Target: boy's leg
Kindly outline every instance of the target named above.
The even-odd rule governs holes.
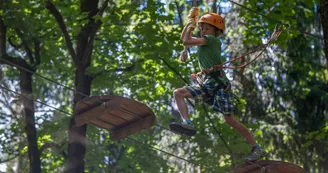
[[[214,110],[221,112],[224,116],[225,120],[229,126],[233,127],[241,136],[243,136],[252,147],[252,150],[250,154],[243,160],[247,161],[251,161],[256,160],[260,158],[266,154],[264,149],[258,145],[257,145],[255,140],[253,136],[245,126],[234,118],[233,113],[235,109],[234,106],[233,100],[234,98],[232,92],[226,92],[222,89],[221,89],[217,92],[214,104]]]
[[[243,136],[252,147],[252,150],[250,154],[243,159],[246,161],[252,161],[260,159],[260,158],[266,154],[265,150],[263,148],[256,144],[254,137],[244,125],[235,119],[233,115],[229,116],[224,116],[225,119],[228,125],[232,127],[242,136]]]
[[[176,102],[178,108],[183,121],[180,125],[180,123],[172,123],[170,124],[170,128],[171,130],[181,134],[186,134],[184,135],[192,136],[196,134],[196,131],[191,121],[188,113],[188,109],[187,105],[185,101],[185,98],[191,98],[192,96],[192,95],[187,89],[183,88],[179,88],[174,91],[174,95]]]
[[[188,109],[187,105],[185,101],[185,98],[192,98],[192,96],[190,92],[187,89],[183,88],[179,88],[174,91],[174,97],[181,116],[183,120],[190,120],[189,114],[188,113]]]
[[[248,143],[252,146],[255,146],[256,144],[256,142],[253,136],[245,126],[241,123],[235,119],[233,115],[229,116],[224,116],[225,120],[227,124],[235,129],[239,134],[245,138]]]

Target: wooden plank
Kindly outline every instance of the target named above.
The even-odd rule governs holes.
[[[149,116],[141,120],[139,120],[133,123],[127,125],[112,132],[111,139],[114,140],[118,140],[124,138],[128,136],[136,133],[140,131],[150,127],[154,125],[155,123],[155,118],[154,114],[149,114]]]
[[[263,160],[259,160],[251,163],[245,163],[241,165],[234,169],[234,173],[261,173],[261,171],[260,167],[265,167],[266,171],[270,172],[291,173],[305,173],[304,169],[295,164],[283,162],[281,161]]]
[[[99,119],[94,119],[94,120],[90,122],[92,124],[98,127],[105,129],[110,130],[116,127],[114,126],[113,125],[103,121]]]
[[[80,114],[75,116],[75,122],[77,126],[81,126],[97,118],[103,114],[106,113],[107,115],[106,110],[116,109],[119,108],[119,101],[115,100],[109,100],[103,104],[88,110]]]
[[[119,116],[123,119],[125,119],[127,121],[136,121],[138,118],[135,116],[128,114],[127,113],[122,111],[118,108],[118,109],[113,110],[109,110],[109,113],[112,114]]]
[[[82,114],[84,112],[88,110],[98,106],[102,104],[104,102],[106,102],[110,100],[114,100],[114,97],[112,96],[92,96],[81,99],[79,102],[78,102],[75,108],[75,111],[76,115]]]
[[[293,164],[288,164],[284,163],[286,164],[279,164],[278,170],[282,173],[305,173],[305,170],[302,168]]]
[[[120,126],[122,124],[126,123],[127,121],[120,117],[122,115],[116,115],[109,113],[108,114],[108,110],[107,112],[102,114],[99,118],[100,119],[106,122],[110,122],[112,124],[116,126]]]
[[[147,113],[152,112],[152,110],[147,106],[143,104],[136,104],[130,105],[123,103],[119,105],[121,106],[120,107],[119,111],[120,110],[127,113],[128,114],[132,114],[130,113],[136,114],[142,117],[145,117]],[[133,114],[132,116],[134,116]]]

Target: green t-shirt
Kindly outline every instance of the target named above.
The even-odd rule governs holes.
[[[206,69],[208,69],[216,65],[218,65],[224,63],[225,61],[224,57],[221,56],[221,41],[216,37],[212,35],[205,35],[207,41],[206,42],[204,45],[198,46],[198,52],[197,50],[199,65],[201,70]],[[229,81],[227,77],[225,75],[221,77],[220,76],[220,80],[225,83]],[[212,80],[207,82],[215,82],[215,79],[210,79]]]
[[[225,61],[223,57],[221,55],[221,41],[216,37],[212,35],[205,35],[207,41],[206,42],[204,45],[198,46],[198,52],[197,50],[198,55],[199,65],[201,70],[206,69],[208,69],[215,65],[218,65],[224,62]]]

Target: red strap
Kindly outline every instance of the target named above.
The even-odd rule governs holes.
[[[270,38],[268,42],[264,45],[244,54],[243,53],[240,57],[234,58],[228,61],[218,65],[212,66],[212,67],[208,69],[204,69],[200,72],[196,73],[199,74],[209,73],[216,68],[218,69],[227,68],[233,69],[242,68],[252,63],[260,57],[268,46],[270,45],[272,41],[279,37],[279,36],[283,30],[283,25],[280,25],[273,33]],[[248,62],[241,65],[235,66],[223,66],[227,64],[243,58],[248,55],[254,53],[258,51],[258,50],[262,50],[261,51],[255,58]]]

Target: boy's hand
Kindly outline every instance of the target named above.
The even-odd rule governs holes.
[[[194,7],[190,9],[188,16],[188,23],[192,23],[191,27],[190,25],[189,28],[195,28],[197,27],[197,23],[196,18],[198,15],[199,8],[195,7]]]
[[[188,20],[188,24],[185,26],[189,29],[187,30],[190,30],[191,32],[194,31],[197,26],[197,21],[195,20]]]
[[[199,12],[199,8],[195,7],[192,7],[189,12],[188,17],[189,18],[194,18],[194,19],[198,16]]]
[[[190,19],[189,18],[188,22],[187,26],[188,24],[188,29],[191,29],[192,27],[192,31],[197,27],[197,23],[195,19]]]

